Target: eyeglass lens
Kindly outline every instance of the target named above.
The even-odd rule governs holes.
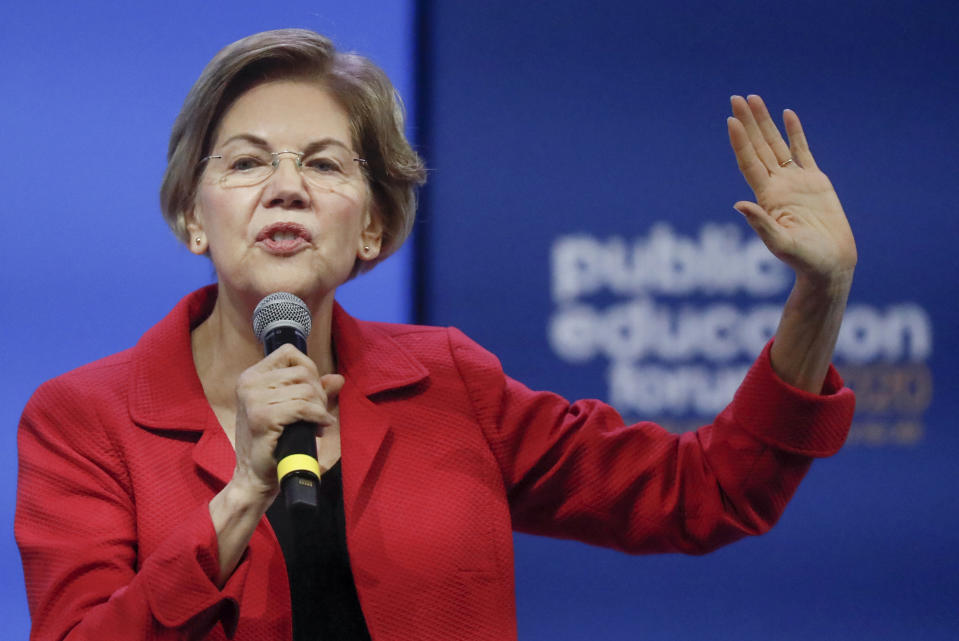
[[[318,187],[328,187],[338,185],[358,177],[360,173],[360,161],[349,151],[338,146],[330,145],[305,156],[293,151],[268,152],[262,148],[235,146],[223,151],[209,158],[210,165],[209,169],[217,181],[225,187],[240,187],[256,185],[270,178],[277,170],[284,160],[290,159],[307,182]]]

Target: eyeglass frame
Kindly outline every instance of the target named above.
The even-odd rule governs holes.
[[[250,187],[261,184],[271,178],[279,167],[280,156],[284,154],[292,154],[295,158],[295,165],[302,178],[303,175],[302,170],[303,166],[302,162],[305,152],[300,152],[292,150],[282,150],[274,152],[269,152],[272,158],[270,163],[274,170],[263,178],[263,179],[245,186]],[[204,163],[212,159],[222,159],[225,157],[221,154],[215,154],[202,157],[197,164],[198,167]],[[361,157],[355,156],[351,160],[357,163],[361,169],[366,169],[369,165],[368,161]],[[225,176],[220,179],[221,183]]]

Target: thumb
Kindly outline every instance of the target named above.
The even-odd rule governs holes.
[[[762,207],[755,203],[748,201],[738,201],[733,206],[746,220],[746,221],[754,230],[767,247],[772,248],[776,246],[775,237],[778,231],[774,222],[770,216]]]
[[[327,374],[320,377],[320,382],[328,397],[332,399],[338,395],[346,382],[343,376],[339,374]]]

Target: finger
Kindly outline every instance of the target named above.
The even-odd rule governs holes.
[[[765,210],[756,203],[748,201],[738,201],[733,206],[738,212],[744,216],[748,223],[763,227],[768,226],[768,221],[769,217]]]
[[[336,424],[337,419],[328,409],[325,402],[321,402],[316,400],[311,401],[298,399],[290,402],[292,412],[291,416],[291,420],[285,423],[286,425],[295,421],[303,421],[315,424],[319,426],[327,426]]]
[[[316,365],[309,357],[294,346],[293,344],[288,343],[282,345],[262,359],[259,364],[263,365],[263,369],[274,369],[300,365],[316,370]],[[320,375],[317,370],[317,378]]]
[[[779,247],[779,242],[778,237],[781,232],[778,226],[770,215],[760,206],[756,203],[747,201],[740,201],[734,204],[734,208],[743,215],[747,222],[754,230],[766,246],[775,254],[774,248]]]
[[[328,374],[321,377],[320,381],[325,391],[328,398],[332,399],[339,395],[345,383],[345,379],[342,375],[336,374]]]
[[[268,402],[286,398],[290,389],[305,386],[311,390],[311,396],[326,401],[326,393],[318,379],[309,375],[308,370],[302,367],[273,370],[264,373],[246,372],[241,376],[236,389],[236,393],[238,401],[245,404],[254,404],[258,402]]]
[[[320,382],[324,395],[326,406],[331,412],[336,410],[339,400],[339,395],[345,383],[344,377],[338,374],[329,374],[321,377]]]
[[[764,137],[746,99],[740,96],[732,96],[730,100],[733,114],[742,124],[747,135],[749,141],[755,150],[757,156],[769,171],[778,167],[778,160]]]
[[[783,118],[787,135],[789,139],[790,149],[793,156],[803,168],[817,168],[816,164],[810,149],[801,124],[797,114],[792,109],[786,109],[783,113]]]
[[[302,389],[286,398],[280,399],[271,399],[254,418],[259,419],[261,425],[271,431],[282,431],[284,427],[298,421],[302,421],[324,425],[330,425],[335,423],[336,419],[328,409],[325,402],[311,396],[311,390]]]
[[[317,375],[315,369],[308,366],[299,364],[268,371],[260,374],[260,381],[264,386],[271,387],[277,387],[300,383],[309,383],[321,390],[320,379]]]
[[[326,398],[325,393],[317,394],[317,387],[309,383],[301,383],[299,384],[289,385],[264,393],[263,402],[269,405],[277,406],[292,401],[306,401],[312,403],[319,403],[325,407]]]
[[[238,403],[246,407],[252,407],[279,404],[292,399],[302,399],[313,400],[327,406],[327,393],[320,380],[307,367],[297,366],[264,372],[252,372],[248,370],[241,375],[236,391]]]
[[[774,154],[777,164],[781,167],[793,157],[789,147],[784,140],[779,130],[773,121],[764,102],[760,96],[756,95],[747,96],[747,102],[760,130],[764,139]]]
[[[769,172],[765,164],[761,162],[753,146],[750,142],[742,123],[734,117],[728,117],[727,124],[730,142],[737,160],[739,168],[750,187],[757,193],[762,190],[769,179]]]

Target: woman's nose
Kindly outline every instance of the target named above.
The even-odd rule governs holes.
[[[269,207],[280,207],[300,209],[309,206],[310,202],[309,193],[305,186],[303,177],[300,171],[298,156],[285,154],[277,156],[275,170],[268,180],[263,192],[264,204]],[[291,162],[282,162],[287,159]]]

